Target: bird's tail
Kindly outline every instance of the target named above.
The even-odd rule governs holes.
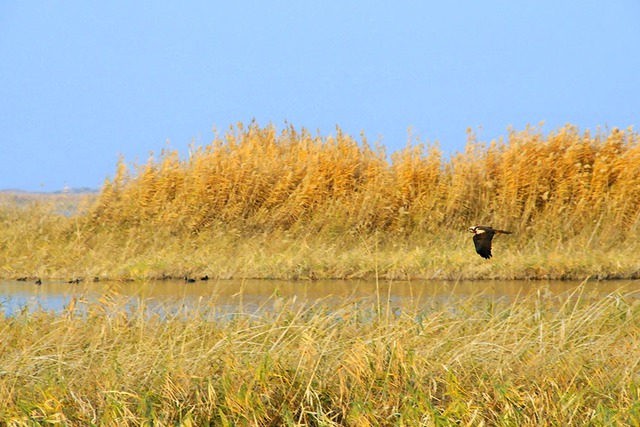
[[[501,230],[497,230],[497,229],[495,230],[496,234],[513,234],[513,232],[509,231]]]

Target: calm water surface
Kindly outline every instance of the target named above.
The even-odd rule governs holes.
[[[74,299],[83,303],[91,303],[109,300],[134,305],[142,303],[150,307],[179,307],[183,309],[197,308],[205,303],[212,305],[222,312],[253,311],[273,308],[275,304],[293,300],[307,304],[320,303],[330,307],[358,301],[371,302],[389,302],[398,308],[407,305],[414,306],[440,300],[469,297],[479,295],[483,298],[511,300],[533,294],[539,294],[546,297],[561,296],[576,290],[581,282],[563,281],[464,281],[458,282],[436,281],[380,281],[329,281],[299,282],[268,280],[251,280],[199,281],[192,283],[175,280],[136,282],[84,282],[77,284],[44,281],[39,287],[32,282],[0,281],[0,306],[7,316],[23,310],[44,310],[61,311]],[[606,296],[614,291],[640,298],[640,281],[593,281],[586,282],[583,291],[592,296]]]

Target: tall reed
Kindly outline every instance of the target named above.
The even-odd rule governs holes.
[[[5,258],[4,275],[8,276],[23,263],[29,274],[103,275],[140,277],[208,270],[217,277],[362,277],[381,267],[387,277],[473,278],[478,277],[637,277],[640,271],[632,258],[637,251],[640,219],[640,136],[630,129],[590,132],[567,126],[545,135],[540,128],[528,127],[522,131],[511,130],[506,138],[483,144],[471,132],[465,150],[446,158],[437,145],[415,142],[389,155],[382,146],[370,145],[363,135],[359,141],[337,129],[335,135],[323,137],[290,126],[279,132],[272,126],[251,125],[238,124],[206,146],[191,146],[188,158],[181,158],[176,151],[167,149],[142,164],[130,165],[121,157],[113,178],[107,179],[94,204],[79,214],[45,219],[41,207],[29,218],[16,215],[6,206],[0,207],[0,220],[7,233],[0,237],[0,252]],[[506,265],[474,267],[467,260],[473,256],[468,235],[462,233],[471,224],[492,225],[514,231],[515,235],[500,240]],[[97,268],[91,260],[109,264]],[[37,249],[35,257],[23,248]]]
[[[488,146],[477,141],[472,133],[465,152],[455,154],[446,162],[438,146],[417,143],[388,156],[382,147],[372,148],[364,137],[358,142],[338,129],[335,136],[323,138],[289,127],[278,134],[272,125],[262,129],[253,123],[246,128],[241,123],[205,147],[193,147],[189,159],[181,160],[176,151],[163,151],[159,159],[135,166],[132,174],[122,158],[114,178],[107,181],[89,219],[89,223],[102,226],[150,224],[171,229],[175,232],[196,233],[219,224],[250,230],[292,229],[310,227],[317,232],[327,228],[377,230],[388,232],[435,231],[443,227],[463,228],[472,223],[492,223],[521,232],[532,229],[566,237],[594,232],[609,239],[618,240],[637,230],[640,214],[640,149],[638,133],[614,130],[610,134],[582,132],[570,125],[546,136],[532,126],[521,132],[511,131],[506,141],[493,141]]]

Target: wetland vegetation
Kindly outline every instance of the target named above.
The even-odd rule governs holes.
[[[0,193],[0,279],[43,280],[42,289],[52,280],[145,280],[205,276],[212,280],[260,278],[309,280],[371,278],[377,286],[371,298],[346,297],[330,305],[324,300],[305,302],[276,292],[265,298],[266,311],[222,308],[215,298],[203,298],[179,310],[148,306],[144,299],[125,305],[114,288],[91,300],[71,298],[62,311],[23,308],[0,317],[0,425],[472,425],[640,425],[640,308],[634,286],[640,273],[640,137],[634,131],[580,132],[570,125],[546,135],[532,127],[485,145],[470,134],[466,151],[445,158],[437,145],[412,140],[404,150],[392,154],[338,131],[332,137],[321,137],[290,127],[279,133],[273,128],[239,124],[203,148],[194,146],[186,160],[170,149],[142,164],[130,165],[123,158],[98,194],[41,196]],[[396,306],[377,285],[398,280],[433,279],[576,279],[586,281],[566,293],[535,292],[506,299],[471,296],[408,301]],[[515,232],[494,239],[494,258],[488,261],[476,256],[467,226],[487,224]],[[600,279],[625,278],[630,288],[594,293]]]
[[[143,164],[129,165],[123,158],[97,195],[81,196],[68,194],[40,201],[15,203],[15,195],[2,194],[0,204],[0,278],[31,277],[134,279],[207,275],[212,278],[262,278],[305,279],[324,278],[445,279],[586,278],[637,278],[640,274],[637,254],[640,249],[640,137],[634,131],[581,132],[571,125],[545,135],[536,128],[510,132],[505,139],[482,144],[470,133],[466,151],[445,158],[437,145],[412,140],[403,151],[387,154],[383,147],[371,146],[363,135],[359,141],[337,130],[335,136],[323,137],[290,127],[277,134],[275,128],[239,124],[204,147],[192,146],[189,157],[181,160],[176,151],[166,149]],[[513,235],[495,238],[493,259],[486,261],[476,256],[467,227],[480,223],[514,231]],[[73,211],[67,207],[71,200],[77,202]]]
[[[144,305],[123,306],[113,292],[81,308],[81,300],[72,300],[62,313],[24,310],[10,317],[0,316],[0,397],[0,419],[3,425],[327,425],[365,426],[370,425],[505,425],[637,425],[640,421],[640,305],[638,299],[620,292],[591,295],[587,283],[567,293],[552,296],[535,293],[507,301],[476,297],[436,300],[426,304],[395,307],[385,302],[384,294],[365,301],[345,298],[342,304],[328,306],[321,300],[309,305],[275,295],[263,303],[271,309],[256,312],[232,311],[222,318],[213,301],[163,315],[151,315]]]

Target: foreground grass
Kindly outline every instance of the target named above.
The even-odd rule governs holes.
[[[368,301],[345,301],[342,306],[327,307],[320,302],[310,305],[274,297],[258,312],[220,313],[214,301],[186,311],[164,316],[150,314],[148,307],[126,308],[115,294],[89,306],[75,301],[61,314],[26,311],[8,318],[0,316],[0,419],[5,424],[128,425],[364,425],[635,425],[640,424],[640,306],[637,299],[619,292],[602,297],[590,297],[587,283],[568,295],[534,295],[502,303],[479,296],[399,308]]]

